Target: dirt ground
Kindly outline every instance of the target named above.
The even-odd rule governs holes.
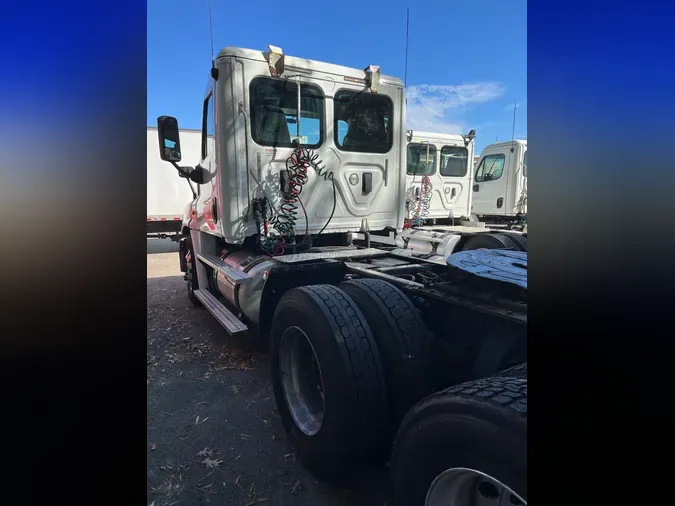
[[[232,341],[205,309],[194,307],[189,300],[178,261],[177,244],[168,240],[148,239],[147,318],[147,441],[148,505],[158,506],[215,504],[224,505],[255,505],[380,506],[385,503],[386,469],[377,469],[366,476],[360,476],[346,489],[336,488],[318,481],[302,468],[286,438],[277,414],[269,378],[268,357],[263,345],[251,346],[251,340]]]

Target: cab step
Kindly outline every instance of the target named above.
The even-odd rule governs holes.
[[[227,264],[215,255],[205,254],[198,254],[197,259],[221,273],[228,281],[234,285],[239,285],[247,283],[250,279],[248,275],[240,270],[234,269]]]
[[[248,331],[248,327],[228,309],[214,296],[206,290],[195,290],[194,293],[197,298],[201,301],[204,306],[219,322],[230,335],[236,335],[244,333]]]

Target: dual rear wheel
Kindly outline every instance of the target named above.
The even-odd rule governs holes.
[[[271,329],[271,360],[273,388],[281,420],[291,441],[306,467],[321,479],[336,480],[352,473],[362,465],[382,460],[390,454],[395,436],[391,461],[394,485],[393,505],[421,505],[526,504],[526,379],[519,375],[481,380],[431,394],[438,389],[433,339],[413,304],[399,289],[381,280],[366,279],[346,282],[338,286],[314,285],[295,288],[287,292],[277,305]]]

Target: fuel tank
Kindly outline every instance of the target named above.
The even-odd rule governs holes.
[[[261,299],[266,280],[265,272],[280,263],[268,256],[256,254],[249,250],[231,250],[223,253],[221,259],[230,267],[241,271],[247,274],[249,279],[246,283],[235,286],[220,273],[214,270],[214,279],[216,287],[226,300],[241,312],[251,322],[258,324]]]

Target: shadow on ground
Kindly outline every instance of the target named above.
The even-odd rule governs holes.
[[[385,500],[386,473],[383,468],[358,477],[345,489],[336,488],[317,481],[302,468],[287,440],[277,414],[270,384],[268,357],[264,346],[233,342],[205,309],[194,307],[188,298],[176,254],[151,255],[159,260],[153,263],[148,255],[147,303],[148,487],[148,503],[155,506],[216,504],[241,505],[383,505]]]

